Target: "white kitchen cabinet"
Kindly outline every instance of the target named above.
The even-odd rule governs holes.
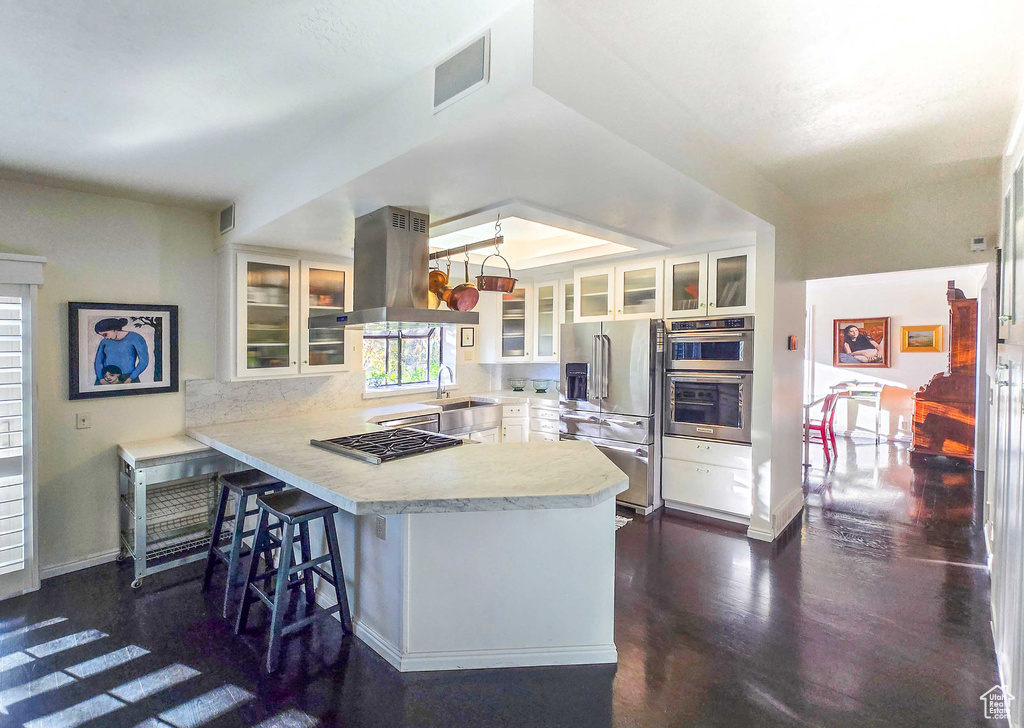
[[[664,318],[683,318],[702,317],[707,315],[707,285],[708,253],[694,255],[671,257],[665,260]]]
[[[302,353],[299,369],[302,374],[331,373],[350,370],[353,366],[354,348],[351,333],[346,339],[346,329],[338,327],[312,328],[302,324],[311,316],[328,315],[352,310],[352,288],[351,267],[324,263],[312,263],[303,261],[301,265],[300,286],[300,349]]]
[[[246,377],[297,374],[299,370],[300,266],[297,259],[246,253],[238,253],[237,257],[235,327],[236,353],[236,377]]]
[[[481,295],[481,303],[478,307],[480,315],[480,363],[530,362],[533,349],[533,336],[532,287],[528,285],[519,285],[512,292],[499,294],[485,293]]]
[[[612,320],[614,316],[614,293],[615,267],[610,267],[578,270],[574,272],[574,322],[579,323]]]
[[[615,266],[615,302],[613,315],[615,320],[647,319],[660,317],[663,308],[663,260],[654,260],[624,265]]]
[[[749,469],[735,469],[710,464],[662,459],[662,495],[667,508],[694,511],[705,515],[722,517],[726,520],[748,519],[752,511],[751,486],[751,473]]]
[[[509,421],[503,420],[501,432],[501,441],[511,443],[528,442],[528,420],[515,420]]]
[[[470,433],[468,438],[472,441],[487,444],[493,444],[499,442],[500,429],[496,427],[485,430]]]
[[[537,432],[531,431],[530,436],[530,441],[536,441],[557,442],[561,440],[557,433]]]
[[[671,257],[665,260],[664,281],[664,318],[691,318],[711,316],[754,314],[755,247],[748,247],[684,256]]]
[[[708,256],[708,316],[754,314],[755,251],[754,247],[743,248],[712,252]]]
[[[332,262],[321,262],[249,249],[239,250],[225,247],[220,254],[221,277],[220,310],[222,334],[219,338],[219,377],[227,380],[285,377],[345,371],[351,368],[358,357],[359,335],[340,328],[308,329],[308,316],[352,309],[352,275],[350,266]]]
[[[560,315],[559,281],[555,280],[535,284],[533,288],[532,327],[533,331],[532,362],[558,362],[559,329]]]
[[[561,303],[560,307],[561,315],[560,324],[570,324],[574,323],[574,298],[575,283],[572,278],[561,280],[559,293]]]

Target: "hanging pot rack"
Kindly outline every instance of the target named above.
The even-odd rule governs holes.
[[[436,260],[460,253],[464,254],[487,247],[495,247],[500,246],[503,242],[503,236],[489,238],[481,241],[434,252],[429,254],[429,261]]]

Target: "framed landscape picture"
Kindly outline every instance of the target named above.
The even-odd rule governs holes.
[[[69,400],[178,392],[178,308],[174,305],[150,305],[68,302],[69,365]]]
[[[935,325],[931,326],[901,326],[901,352],[941,352],[943,345],[943,325]]]
[[[886,368],[890,366],[890,350],[889,345],[890,318],[834,319],[834,367],[853,367]]]

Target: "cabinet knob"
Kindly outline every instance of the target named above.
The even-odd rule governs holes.
[[[711,302],[707,305],[710,307],[714,307],[715,305],[715,303],[713,302]]]

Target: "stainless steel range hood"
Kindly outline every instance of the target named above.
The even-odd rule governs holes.
[[[368,324],[409,325],[479,324],[479,313],[430,308],[428,304],[429,222],[427,215],[393,207],[384,207],[355,219],[353,292],[354,310],[340,314],[310,317],[307,322],[310,328],[361,326]]]

